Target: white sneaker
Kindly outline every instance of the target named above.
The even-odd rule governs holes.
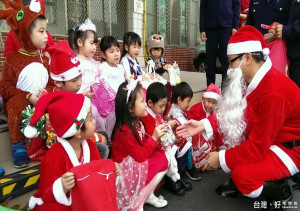
[[[154,195],[150,195],[146,202],[146,203],[151,205],[157,208],[161,208],[165,207],[168,203],[164,198],[164,197],[160,195],[161,196],[157,197],[153,194]]]

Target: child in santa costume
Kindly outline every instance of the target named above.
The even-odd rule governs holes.
[[[193,96],[193,92],[190,86],[185,82],[181,82],[175,86],[172,93],[171,104],[166,114],[166,118],[176,120],[177,124],[174,128],[174,132],[176,131],[176,127],[183,124],[188,120],[188,116],[186,112],[190,106],[190,102]],[[189,174],[190,179],[195,180],[200,180],[201,178],[193,166],[192,157],[192,137],[185,138],[177,137],[177,142],[176,144],[179,148],[176,159],[177,159],[179,173],[184,173],[187,169],[191,170]],[[192,187],[191,183],[188,182],[181,178],[181,186],[186,190],[190,190]],[[174,184],[168,186],[172,192]]]
[[[193,119],[199,121],[199,120],[207,118],[209,116],[214,114],[217,105],[220,98],[220,91],[219,87],[218,87],[212,83],[206,88],[206,89],[202,97],[202,102],[196,104],[191,107],[187,112],[190,119]],[[215,150],[215,141],[219,141],[218,140],[214,140],[214,138],[218,139],[218,138],[216,133],[216,137],[209,139],[201,134],[198,134],[192,137],[192,148],[193,146],[192,154],[195,164],[195,166],[198,171],[202,169],[206,161],[207,155],[211,152]]]
[[[115,177],[118,172],[116,168],[116,164],[109,160],[101,160],[99,153],[95,145],[90,139],[93,135],[95,130],[95,122],[92,118],[90,109],[91,103],[89,98],[81,94],[75,94],[64,91],[50,93],[42,97],[37,103],[29,126],[25,129],[24,133],[29,139],[37,135],[37,131],[34,125],[43,115],[47,110],[50,121],[58,137],[58,142],[51,147],[44,157],[41,164],[40,179],[38,190],[29,200],[29,208],[35,210],[117,210],[115,183]]]
[[[159,208],[167,206],[167,202],[162,196],[156,197],[153,192],[155,188],[159,183],[166,173],[176,181],[177,169],[173,169],[173,166],[169,166],[170,155],[171,154],[161,149],[160,138],[166,131],[165,125],[161,124],[157,126],[152,134],[146,133],[140,118],[144,117],[148,114],[144,96],[144,91],[138,80],[132,80],[122,83],[119,88],[116,99],[116,122],[113,133],[112,140],[112,159],[118,163],[121,171],[120,177],[117,186],[117,196],[118,206],[120,210],[141,210],[145,202]]]
[[[11,54],[7,57],[1,77],[0,84],[0,93],[3,99],[4,110],[7,116],[10,139],[12,143],[13,165],[18,168],[28,166],[29,161],[28,160],[24,139],[25,139],[20,130],[21,118],[21,113],[26,107],[29,104],[35,105],[35,104],[40,96],[40,90],[44,89],[49,92],[53,90],[53,81],[49,77],[48,65],[49,61],[47,57],[41,54],[39,50],[45,48],[48,37],[46,31],[47,26],[46,19],[43,15],[39,1],[33,0],[29,6],[24,6],[21,0],[10,1],[6,0],[3,2],[6,8],[5,10],[1,10],[0,19],[6,19],[6,23],[11,27],[15,34],[21,47],[19,50]]]
[[[53,46],[48,49],[50,56],[51,54],[50,75],[54,82],[56,91],[67,91],[72,93],[76,93],[80,92],[80,88],[82,87],[82,72],[83,72],[80,60],[76,54],[72,50],[69,46],[68,41],[60,41]],[[102,134],[95,133],[93,140],[94,140],[102,158],[105,159],[108,157],[109,150],[107,144],[106,139]],[[82,93],[84,94],[90,95],[86,93]]]
[[[222,99],[217,113],[199,122],[192,120],[185,125],[178,129],[178,135],[187,136],[194,135],[199,132],[205,133],[211,137],[212,132],[222,131],[224,143],[230,148],[216,152],[211,152],[204,168],[208,170],[213,170],[221,166],[224,171],[232,174],[232,182],[220,186],[217,190],[221,195],[225,196],[238,190],[244,195],[253,198],[261,196],[273,201],[288,200],[292,197],[291,189],[285,180],[273,182],[296,174],[300,168],[300,152],[299,141],[293,142],[300,139],[300,91],[296,84],[287,77],[275,70],[272,66],[263,36],[258,30],[251,26],[243,26],[230,38],[227,50],[228,57],[231,63],[228,72],[229,84]]]

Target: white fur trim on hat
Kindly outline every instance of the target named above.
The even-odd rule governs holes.
[[[243,42],[233,43],[228,44],[227,51],[227,55],[241,54],[242,53],[253,52],[262,51],[262,47],[261,42],[257,40],[258,41],[247,41]]]
[[[37,132],[38,133],[36,128],[29,125],[27,126],[26,127],[24,131],[24,133],[25,137],[29,138],[33,138],[37,136]]]
[[[91,103],[90,99],[87,97],[85,97],[84,100],[83,105],[76,119],[80,121],[82,119],[84,119],[85,120],[89,111],[90,111]],[[71,127],[63,134],[62,138],[65,138],[73,136],[77,133],[78,130],[76,128],[76,123],[73,123]]]
[[[203,96],[204,98],[208,98],[215,99],[217,102],[220,98],[220,95],[214,92],[204,92]]]
[[[76,66],[72,68],[67,71],[66,71],[63,73],[56,75],[51,72],[50,73],[51,78],[55,81],[68,81],[73,79],[82,74],[81,70],[77,67]]]
[[[61,182],[61,177],[57,179],[53,184],[52,190],[54,197],[58,203],[62,204],[66,206],[70,206],[72,202],[71,199],[71,193],[69,198],[68,199],[63,189],[62,180]]]
[[[32,12],[39,13],[41,10],[41,6],[39,1],[36,1],[32,0],[29,6],[29,8]]]

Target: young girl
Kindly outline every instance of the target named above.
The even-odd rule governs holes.
[[[79,68],[82,72],[82,82],[81,87],[78,93],[90,93],[87,95],[91,95],[90,91],[90,87],[95,81],[97,77],[99,68],[99,62],[95,61],[92,57],[93,57],[96,51],[96,44],[98,41],[95,25],[92,23],[90,19],[88,19],[78,27],[69,30],[69,44],[72,50],[76,50],[80,61],[80,65]]]
[[[117,165],[110,160],[102,160],[95,145],[90,139],[93,135],[95,130],[95,122],[91,116],[90,107],[91,103],[89,98],[79,94],[75,94],[64,91],[50,93],[42,97],[36,105],[34,113],[31,119],[30,124],[25,130],[24,134],[29,138],[33,137],[37,134],[37,130],[33,127],[45,111],[49,112],[50,121],[58,137],[58,142],[51,147],[44,157],[41,164],[40,182],[37,192],[29,199],[29,208],[35,210],[81,210],[82,207],[89,210],[117,210],[115,183],[115,177],[119,172]],[[93,193],[89,196],[89,191]],[[72,106],[64,106],[68,104]]]
[[[115,111],[114,103],[117,91],[121,83],[125,82],[125,74],[123,66],[119,64],[121,52],[120,54],[119,44],[115,37],[109,36],[104,36],[101,40],[100,47],[103,57],[104,62],[101,63],[100,68],[100,79],[103,83],[102,84],[98,83],[91,86],[96,89],[98,85],[101,86],[105,86],[106,91],[109,92],[110,99],[108,99],[106,95],[103,95],[103,92],[95,90],[95,95],[92,101],[96,105],[92,107],[93,116],[96,120],[96,126],[97,130],[103,130],[107,132],[109,139],[111,138],[111,134],[115,123]],[[105,109],[106,113],[105,115],[102,114],[101,110]],[[98,101],[103,103],[101,104],[96,102]],[[102,104],[106,101],[106,105]],[[100,108],[99,105],[103,105]],[[100,112],[97,110],[99,108]],[[109,105],[109,101],[111,102]]]
[[[141,39],[138,34],[137,34],[133,32],[127,32],[123,37],[123,47],[121,63],[123,66],[125,70],[125,76],[128,81],[131,77],[134,78],[142,77],[143,73],[138,61],[137,58],[139,56],[141,45]]]
[[[167,201],[162,196],[156,197],[153,193],[153,191],[165,174],[169,172],[168,166],[169,154],[160,149],[159,144],[160,137],[165,133],[166,129],[163,124],[157,126],[154,130],[153,134],[146,134],[144,127],[140,120],[141,117],[145,117],[147,114],[146,102],[145,102],[143,89],[137,80],[132,80],[122,83],[119,88],[116,99],[116,123],[113,131],[112,142],[112,159],[119,164],[120,170],[121,172],[117,186],[117,199],[119,210],[137,210],[142,208],[145,202],[157,207],[163,207],[167,205]]]

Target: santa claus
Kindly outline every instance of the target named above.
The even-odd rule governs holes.
[[[300,168],[300,147],[296,146],[300,139],[300,91],[296,84],[287,77],[272,68],[272,63],[268,56],[268,51],[262,34],[252,26],[245,26],[240,29],[230,38],[227,50],[228,58],[230,62],[228,73],[228,81],[217,114],[200,121],[190,120],[184,125],[178,128],[178,135],[185,137],[204,132],[209,138],[215,133],[222,133],[224,142],[228,149],[217,152],[211,152],[203,170],[214,170],[220,166],[227,173],[232,172],[232,184],[222,185],[217,191],[222,195],[226,195],[229,187],[233,192],[235,187],[245,196],[255,198],[261,195],[278,200],[292,198],[291,190],[285,182],[278,184],[270,181],[286,178],[298,173]]]

